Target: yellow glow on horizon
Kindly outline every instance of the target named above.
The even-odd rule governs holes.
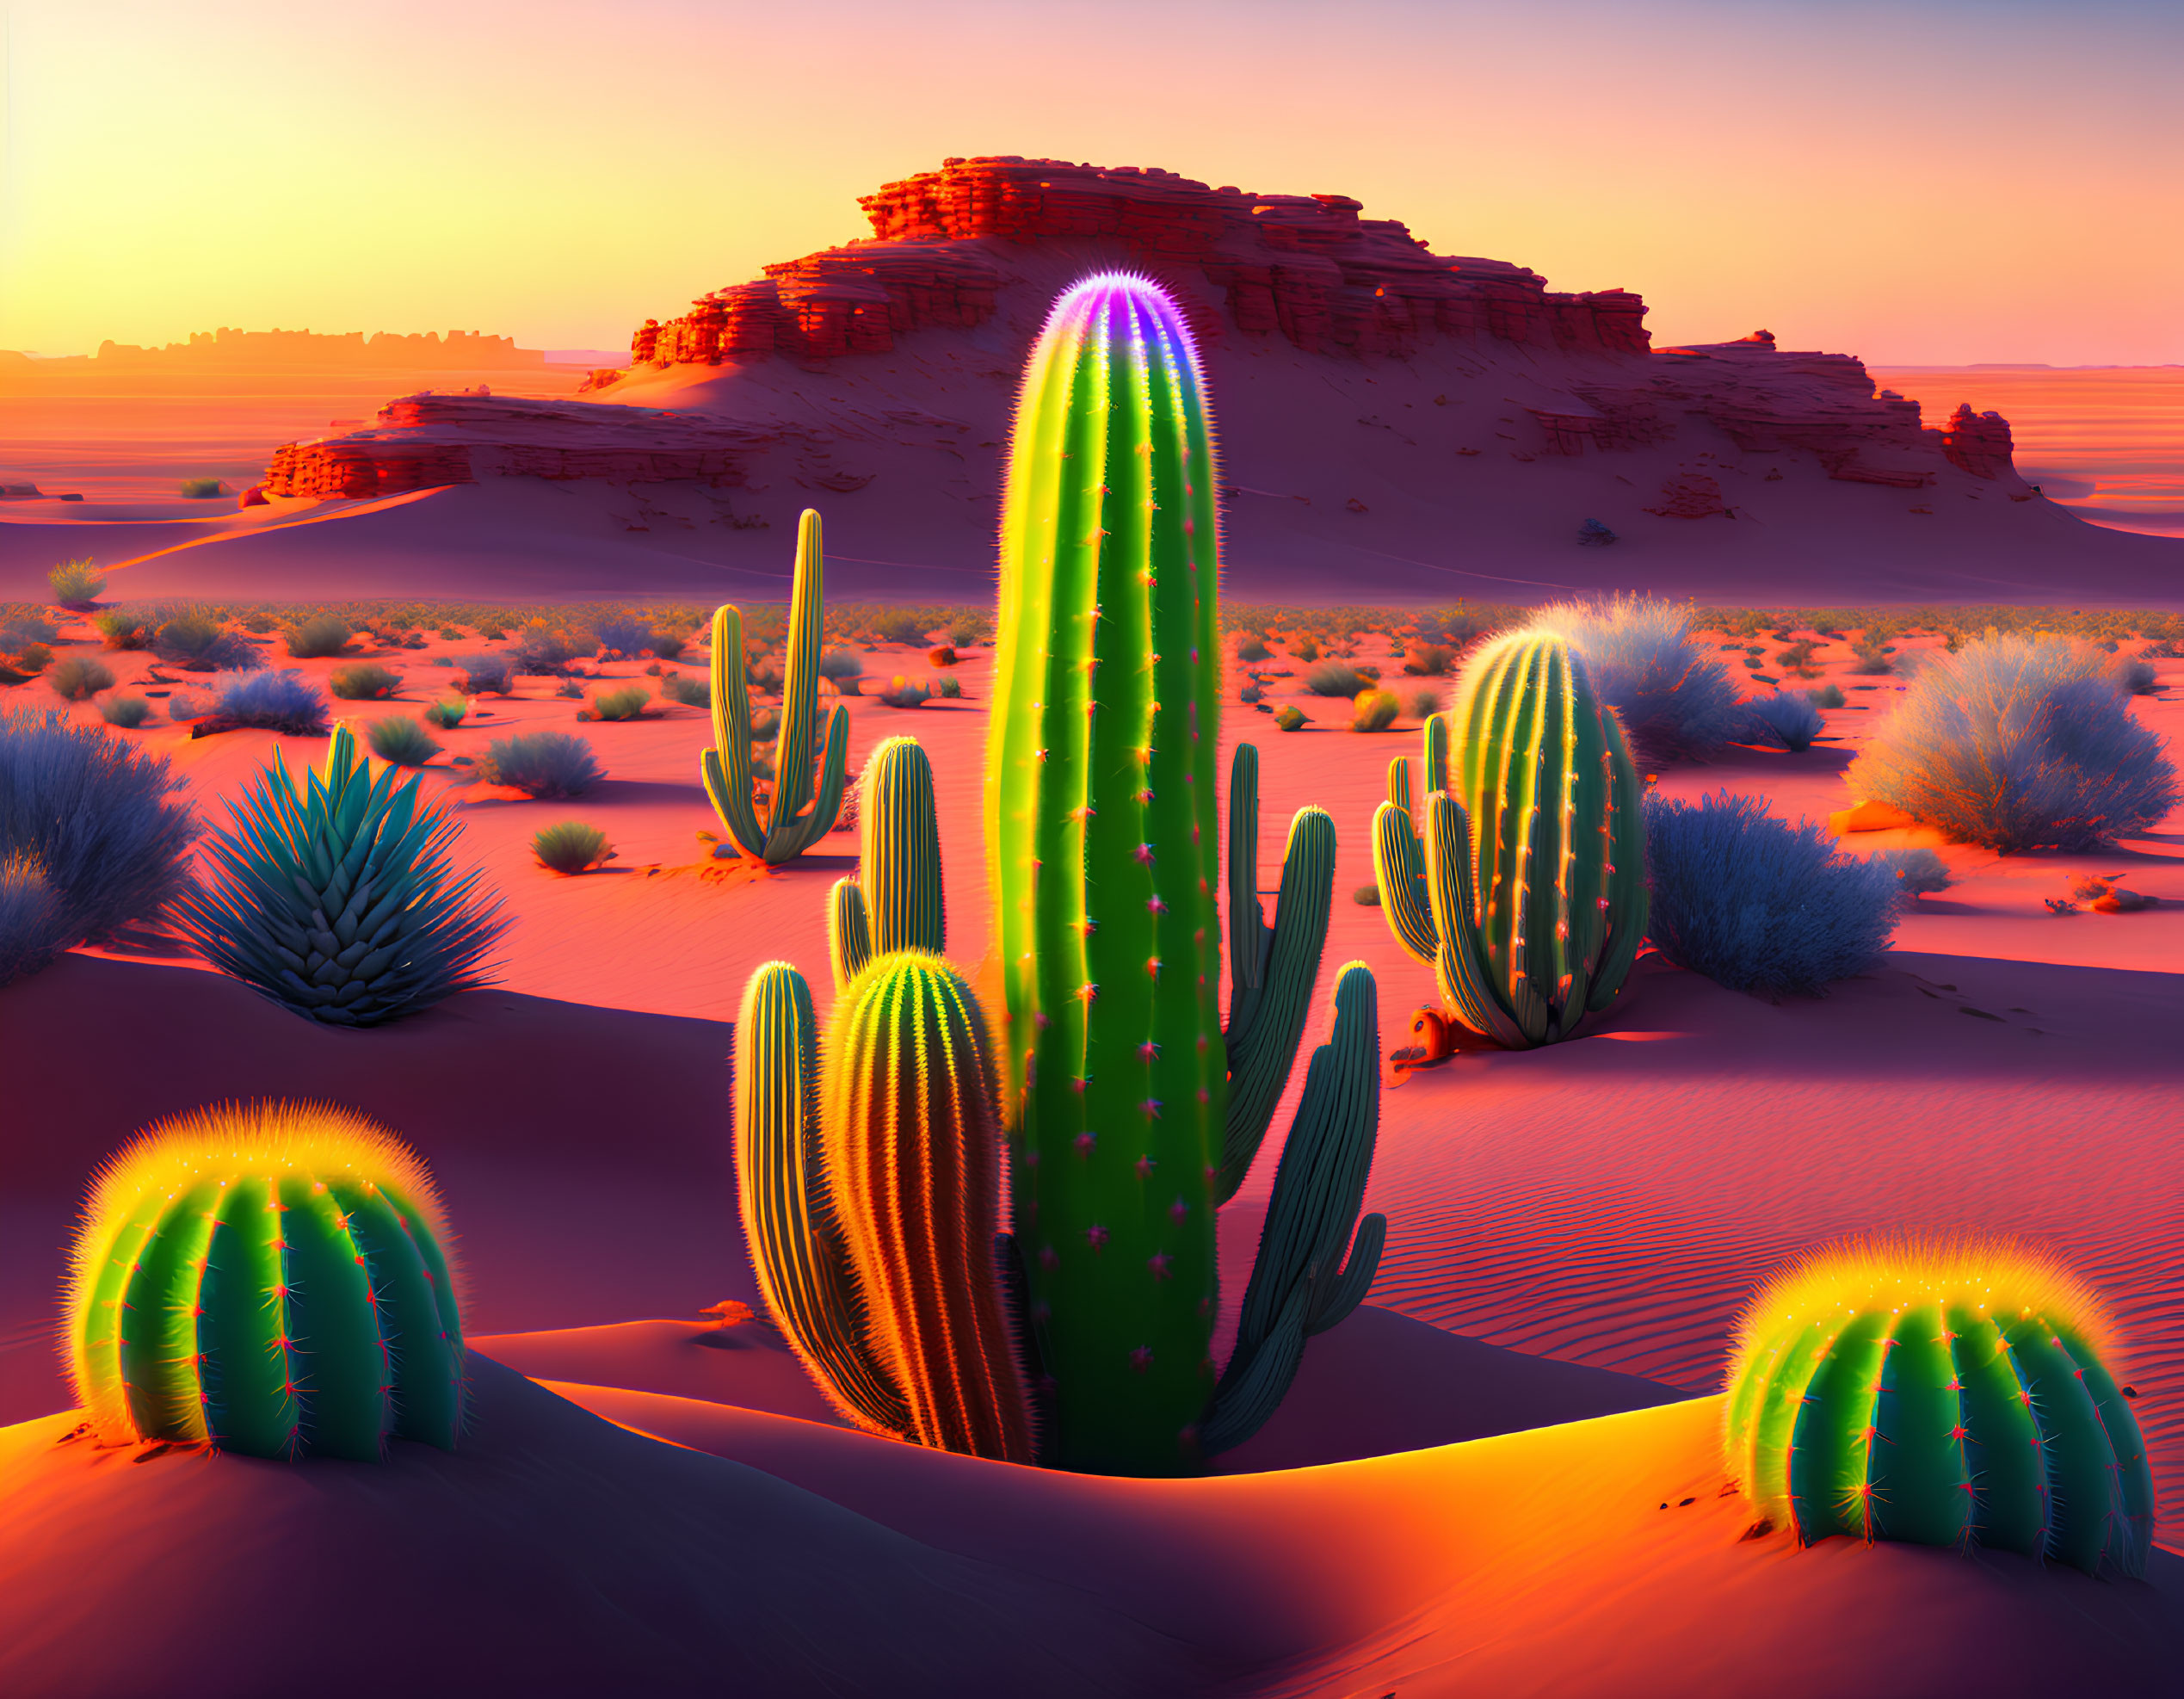
[[[1364,0],[1356,7],[1121,1],[1092,9],[953,0],[912,10],[849,0],[822,16],[660,0],[611,7],[561,0],[387,0],[369,19],[265,0],[207,0],[182,14],[139,0],[22,0],[10,13],[4,209],[0,211],[0,348],[83,353],[102,340],[160,343],[222,324],[340,331],[477,329],[538,347],[619,347],[636,324],[777,262],[868,233],[854,196],[955,154],[1012,152],[1162,168],[1262,191],[1349,193],[1444,252],[1515,260],[1569,290],[1626,286],[1646,295],[1657,343],[1725,338],[1767,324],[1786,347],[1824,347],[1882,361],[2153,361],[2183,359],[2184,233],[2184,118],[2160,80],[2184,42],[2184,15],[2109,0],[2051,14],[1923,0],[1903,8],[1679,0],[1643,9],[1593,1],[1532,18],[1469,3]]]

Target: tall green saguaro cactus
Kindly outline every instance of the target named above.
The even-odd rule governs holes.
[[[1219,823],[1216,778],[1219,670],[1217,466],[1195,351],[1175,304],[1145,279],[1107,274],[1085,280],[1059,300],[1028,362],[1012,446],[1002,529],[1001,612],[989,759],[986,829],[1004,998],[1004,1104],[1018,1160],[1012,1194],[1034,1331],[1048,1378],[1052,1461],[1089,1472],[1160,1475],[1194,1467],[1213,1379],[1208,1351],[1217,1304],[1214,1208],[1242,1180],[1289,1070],[1324,937],[1333,857],[1332,823],[1311,810],[1293,828],[1278,920],[1269,936],[1255,895],[1255,757],[1239,752],[1235,790],[1249,828],[1231,864],[1236,992],[1229,1033],[1219,1023]]]
[[[702,752],[701,772],[706,792],[737,848],[751,859],[773,866],[795,858],[832,830],[840,808],[846,772],[849,718],[846,707],[836,705],[822,733],[818,716],[817,662],[823,630],[823,553],[820,515],[806,509],[800,517],[787,641],[785,699],[770,800],[762,806],[756,800],[741,610],[729,604],[717,609],[713,624],[711,688],[714,747]]]
[[[1615,715],[1594,693],[1580,659],[1556,633],[1527,630],[1487,643],[1465,669],[1452,709],[1428,722],[1424,842],[1405,806],[1408,776],[1391,769],[1391,797],[1373,816],[1374,862],[1383,908],[1394,935],[1417,958],[1434,967],[1443,1000],[1467,1028],[1508,1047],[1526,1047],[1574,1036],[1619,992],[1644,933],[1648,910],[1638,779]]]

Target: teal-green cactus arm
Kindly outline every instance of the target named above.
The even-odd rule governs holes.
[[[1408,757],[1398,756],[1391,759],[1388,770],[1386,802],[1409,816],[1413,807],[1414,802],[1411,788],[1410,763]]]
[[[808,508],[800,516],[793,582],[792,602],[785,642],[784,706],[778,745],[774,795],[768,821],[768,838],[790,836],[783,829],[793,825],[812,800],[817,735],[817,659],[823,628],[823,582],[824,558],[820,516]],[[800,846],[768,860],[790,860]]]
[[[1451,788],[1450,755],[1451,751],[1450,715],[1444,710],[1428,716],[1422,726],[1424,792],[1428,794]]]
[[[1376,809],[1372,825],[1376,880],[1382,911],[1394,936],[1415,959],[1432,966],[1441,943],[1429,899],[1420,842],[1410,814],[1392,802],[1384,802]]]
[[[1336,831],[1331,818],[1317,807],[1301,809],[1292,822],[1271,943],[1258,995],[1251,1003],[1249,1023],[1239,1035],[1232,1017],[1227,1036],[1231,1093],[1225,1128],[1223,1158],[1213,1195],[1217,1208],[1232,1196],[1246,1177],[1290,1074],[1306,1020],[1330,924],[1336,853]]]
[[[1201,1447],[1210,1454],[1249,1437],[1280,1400],[1288,1379],[1270,1387],[1266,1356],[1293,1374],[1305,1331],[1323,1331],[1347,1314],[1372,1284],[1385,1239],[1385,1220],[1356,1228],[1377,1138],[1379,1081],[1377,989],[1369,968],[1352,962],[1336,978],[1333,1030],[1311,1059],[1305,1093],[1283,1152],[1257,1255],[1240,1315],[1237,1347],[1201,1429]]]
[[[1271,937],[1257,895],[1258,752],[1253,744],[1239,742],[1232,755],[1229,800],[1227,863],[1229,959],[1231,993],[1228,1030],[1232,1046],[1238,1031],[1248,1030],[1264,978],[1264,965]]]
[[[847,708],[837,705],[828,725],[824,749],[819,761],[819,775],[816,794],[805,811],[793,820],[785,820],[776,812],[774,833],[769,833],[766,858],[773,865],[795,858],[831,831],[838,815],[845,785],[850,720]],[[780,836],[781,846],[777,854],[774,834]]]
[[[725,604],[716,610],[712,627],[711,702],[713,746],[701,753],[701,775],[708,797],[739,851],[755,860],[762,855],[766,836],[754,806],[749,699],[744,671],[743,627],[739,609]]]
[[[830,960],[837,995],[870,963],[873,954],[869,912],[860,882],[854,874],[837,880],[830,891],[827,915],[827,934]]]
[[[750,767],[748,744],[730,746],[744,751],[740,763],[732,762],[735,772],[725,769],[718,749],[706,749],[701,755],[701,775],[709,799],[739,851],[753,860],[763,858],[767,836],[758,825],[751,800]]]

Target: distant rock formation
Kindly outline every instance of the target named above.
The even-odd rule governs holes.
[[[103,341],[95,356],[38,363],[55,368],[81,363],[96,369],[258,371],[275,369],[308,371],[374,369],[410,371],[535,369],[545,366],[543,350],[518,349],[513,338],[450,330],[443,339],[438,333],[315,334],[308,330],[254,331],[225,326],[211,332],[193,333],[188,341],[154,348]]]
[[[1432,332],[1545,347],[1645,353],[1643,300],[1622,289],[1577,294],[1549,293],[1539,275],[1502,261],[1435,256],[1398,221],[1360,219],[1361,202],[1342,195],[1253,195],[1231,187],[1215,189],[1167,171],[1006,158],[958,158],[861,198],[876,238],[765,268],[763,279],[712,292],[680,318],[648,322],[632,336],[632,361],[664,365],[784,355],[811,361],[891,349],[896,336],[931,324],[972,328],[994,313],[999,271],[972,244],[990,238],[1025,245],[1065,239],[1114,238],[1169,263],[1194,263],[1225,293],[1229,315],[1241,331],[1280,334],[1305,351],[1402,355]]]

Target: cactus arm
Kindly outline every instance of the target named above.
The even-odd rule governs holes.
[[[1286,1389],[1287,1377],[1271,1386],[1262,1357],[1268,1354],[1293,1377],[1305,1333],[1331,1326],[1355,1306],[1376,1271],[1385,1226],[1356,1228],[1377,1138],[1379,1088],[1377,990],[1369,968],[1353,961],[1336,976],[1332,1030],[1311,1058],[1305,1093],[1284,1150],[1239,1321],[1237,1348],[1201,1430],[1201,1443],[1210,1452],[1239,1442],[1264,1420],[1264,1412],[1247,1424],[1239,1418],[1263,1404],[1268,1413]],[[1342,1267],[1355,1234],[1349,1270]]]
[[[1428,716],[1422,726],[1424,792],[1428,794],[1452,788],[1450,758],[1451,720],[1448,713],[1442,711]]]
[[[700,774],[709,798],[739,851],[756,860],[762,856],[767,834],[760,824],[754,804],[749,695],[743,675],[743,627],[739,610],[731,604],[717,608],[712,627],[711,700],[713,746],[701,753]]]
[[[1376,809],[1373,822],[1374,869],[1382,911],[1395,937],[1415,959],[1431,966],[1441,945],[1428,890],[1420,841],[1410,816],[1392,802],[1385,802]]]
[[[1229,960],[1231,992],[1227,1035],[1232,1048],[1249,1030],[1264,982],[1265,961],[1271,937],[1257,894],[1258,754],[1255,745],[1240,742],[1233,752],[1230,788],[1227,857]]]
[[[873,953],[869,914],[862,889],[855,874],[838,880],[830,890],[827,916],[827,933],[830,959],[837,996],[869,964]]]
[[[1376,1212],[1360,1219],[1348,1260],[1336,1281],[1323,1283],[1305,1328],[1307,1335],[1320,1333],[1340,1323],[1363,1301],[1377,1276],[1385,1248],[1387,1217]]]
[[[1316,806],[1300,810],[1292,823],[1270,949],[1249,1029],[1238,1038],[1231,1019],[1228,1051],[1231,1090],[1221,1168],[1213,1192],[1216,1207],[1231,1198],[1246,1177],[1290,1074],[1308,1015],[1330,923],[1336,854],[1336,831],[1330,817]]]
[[[946,950],[946,912],[933,770],[927,754],[913,738],[898,737],[882,741],[867,760],[861,795],[861,851],[859,878],[869,911],[872,949],[881,955],[910,948],[940,955]]]
[[[747,984],[735,1029],[735,1148],[739,1205],[753,1263],[768,1313],[818,1387],[855,1425],[870,1432],[906,1438],[911,1418],[901,1390],[867,1340],[863,1305],[841,1223],[827,1197],[818,1125],[817,1026],[808,985],[795,967],[777,961],[762,966]]]
[[[1389,805],[1409,816],[1416,806],[1411,788],[1410,763],[1407,757],[1398,756],[1391,759],[1388,770],[1386,800]]]
[[[1527,1036],[1499,1000],[1485,962],[1476,924],[1468,823],[1463,806],[1445,791],[1429,799],[1427,851],[1432,914],[1440,944],[1434,961],[1443,999],[1467,1027],[1502,1045],[1520,1048]]]
[[[790,612],[787,630],[783,714],[776,757],[774,790],[767,823],[768,837],[797,819],[812,800],[817,734],[817,665],[823,627],[824,559],[820,515],[807,508],[799,519]],[[790,860],[797,851],[793,850],[770,860]]]
[[[829,720],[824,744],[817,763],[817,785],[811,800],[792,819],[774,814],[768,834],[765,859],[775,866],[795,858],[830,831],[838,814],[845,783],[849,726],[848,709],[836,706]]]

